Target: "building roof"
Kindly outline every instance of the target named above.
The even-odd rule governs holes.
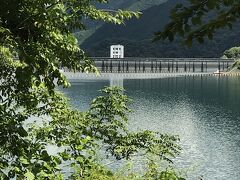
[[[118,44],[116,45],[110,45],[113,46],[124,46],[119,44]]]

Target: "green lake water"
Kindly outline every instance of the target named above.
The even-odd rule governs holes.
[[[196,77],[192,77],[183,77],[156,79],[134,80],[124,80],[123,85],[126,90],[126,93],[133,101],[130,108],[134,111],[129,116],[130,130],[137,130],[148,129],[170,134],[179,135],[181,140],[180,144],[183,149],[180,155],[174,161],[177,166],[186,169],[192,169],[189,173],[189,179],[196,179],[199,175],[206,179],[223,179],[240,180],[240,77],[228,77],[208,76]],[[71,88],[64,90],[65,94],[70,98],[73,105],[81,110],[87,110],[92,99],[99,95],[98,90],[109,85],[109,81],[95,81],[87,82],[81,81],[77,83],[73,83]]]

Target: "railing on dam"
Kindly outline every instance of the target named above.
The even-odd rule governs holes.
[[[100,72],[127,73],[161,73],[184,72],[213,72],[217,70],[224,71],[228,69],[234,61],[234,59],[207,58],[143,58],[131,57],[120,59],[101,57],[92,57],[92,59],[98,68]]]

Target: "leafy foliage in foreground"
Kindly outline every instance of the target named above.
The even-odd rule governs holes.
[[[155,34],[155,40],[164,40],[168,38],[171,42],[174,38],[174,36],[178,35],[183,38],[185,43],[191,47],[193,40],[197,40],[199,43],[203,43],[205,38],[212,39],[216,30],[221,29],[227,27],[231,29],[235,22],[239,21],[240,17],[240,2],[237,0],[211,0],[207,1],[203,0],[189,0],[189,5],[185,6],[181,4],[177,5],[173,10],[170,17],[171,18],[171,22],[167,24],[164,30]],[[212,19],[206,21],[206,16],[212,13]]]
[[[72,71],[93,72],[98,71],[85,56],[71,32],[75,28],[84,29],[83,18],[87,18],[106,21],[118,24],[131,17],[138,16],[138,13],[120,10],[116,11],[111,11],[98,9],[94,6],[96,1],[83,0],[79,1],[71,0],[10,0],[1,2],[0,11],[0,128],[0,179],[62,179],[66,178],[75,179],[92,178],[95,171],[95,177],[103,178],[110,178],[114,176],[112,172],[108,170],[96,160],[96,152],[98,147],[102,146],[107,155],[111,155],[117,159],[131,159],[132,155],[149,154],[155,155],[158,159],[171,162],[171,158],[178,154],[180,149],[176,144],[178,138],[148,131],[130,133],[127,129],[128,98],[118,88],[107,88],[103,90],[104,95],[99,97],[94,100],[88,112],[82,112],[72,109],[65,97],[55,90],[55,84],[67,87],[69,83],[60,71],[60,67],[66,67]],[[104,0],[99,0],[98,3],[108,3]],[[48,151],[55,148],[55,152]]]

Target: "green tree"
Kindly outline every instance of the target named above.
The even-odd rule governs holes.
[[[157,32],[155,35],[155,41],[168,39],[172,41],[176,35],[183,39],[184,43],[190,46],[192,45],[193,40],[197,40],[199,43],[203,43],[205,38],[212,39],[215,33],[218,29],[227,28],[231,29],[235,22],[239,21],[240,17],[240,2],[237,0],[189,0],[183,4],[178,4],[172,11],[170,16],[171,20],[165,27],[163,31]],[[212,18],[204,18],[207,16]]]
[[[229,49],[225,51],[224,50],[223,56],[227,57],[225,58],[230,58],[239,59],[240,57],[240,47],[233,47]]]
[[[240,47],[233,47],[225,51],[224,52],[222,58],[232,58],[236,60],[229,69],[228,71],[232,73],[236,72],[238,73],[240,69]]]
[[[174,136],[165,135],[149,131],[137,132],[131,132],[127,130],[128,99],[119,88],[106,88],[102,91],[104,95],[93,100],[91,107],[87,112],[81,112],[72,108],[65,97],[55,89],[56,85],[68,87],[69,83],[65,77],[60,71],[60,67],[66,67],[72,71],[97,72],[97,70],[81,49],[72,33],[76,29],[84,29],[84,19],[101,20],[121,25],[125,20],[134,16],[138,17],[140,13],[119,10],[114,11],[95,8],[98,3],[107,3],[107,0],[100,0],[96,1],[86,0],[8,0],[1,1],[0,12],[0,125],[0,179],[8,179],[12,178],[23,179],[61,179],[68,178],[77,179],[98,177],[99,178],[113,178],[113,173],[97,162],[96,157],[96,150],[103,145],[107,155],[111,155],[117,159],[130,159],[132,155],[141,154],[151,154],[156,156],[161,160],[165,160],[171,162],[171,158],[178,154],[180,149],[176,143],[179,139]],[[49,154],[48,146],[58,147],[58,151],[54,154]],[[70,168],[69,177],[64,174],[63,167]],[[163,171],[164,177],[169,174],[169,170]]]

